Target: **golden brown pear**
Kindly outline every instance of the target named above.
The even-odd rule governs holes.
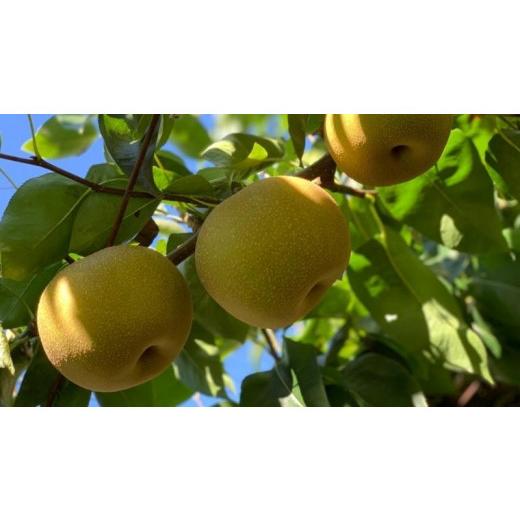
[[[142,247],[122,245],[101,250],[70,265],[58,273],[42,293],[37,312],[37,327],[43,347],[50,361],[67,379],[89,390],[105,392],[123,390],[150,380],[165,370],[180,352],[189,335],[192,319],[192,304],[187,284],[176,266],[158,252]]]
[[[402,114],[369,115],[351,114],[328,114],[325,119],[325,143],[331,155],[340,169],[356,181],[369,186],[383,186],[397,184],[411,179],[427,171],[440,157],[448,139],[453,121],[452,115]]]
[[[265,179],[254,183],[235,194],[215,208],[205,221],[200,231],[195,254],[197,272],[202,283],[210,295],[233,316],[253,326],[275,328],[289,325],[301,318],[317,304],[331,284],[342,275],[347,265],[350,252],[349,229],[345,218],[332,197],[315,183],[297,177],[279,176]]]

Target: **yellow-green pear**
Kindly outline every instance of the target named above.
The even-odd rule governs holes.
[[[297,177],[279,176],[257,181],[232,196],[216,207],[207,218],[201,228],[195,252],[196,269],[202,284],[217,303],[238,319],[253,326],[274,328],[286,326],[300,319],[318,303],[331,284],[342,275],[347,265],[350,253],[349,229],[345,218],[332,197],[315,183]]]
[[[328,114],[325,119],[324,134],[326,146],[339,168],[350,177],[363,184],[371,186],[387,186],[407,181],[427,171],[440,157],[448,139],[453,121],[452,115],[440,114],[386,114],[382,115],[340,114]]]
[[[192,321],[192,304],[187,284],[177,267],[156,251],[142,247],[120,245],[101,250],[68,266],[58,273],[45,289],[40,299],[37,312],[37,327],[43,347],[50,361],[67,379],[88,390],[108,392],[127,389],[152,379],[166,369],[180,352],[188,337]]]

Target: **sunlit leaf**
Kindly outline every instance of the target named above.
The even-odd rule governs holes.
[[[387,227],[383,242],[373,239],[364,244],[351,258],[348,273],[352,288],[384,332],[401,345],[407,355],[418,360],[424,359],[434,363],[441,363],[444,367],[474,373],[491,380],[487,363],[486,350],[481,340],[466,324],[457,301],[446,288],[406,245],[398,233]]]
[[[25,280],[43,268],[62,259],[69,251],[70,236],[76,213],[87,192],[87,188],[77,183],[53,173],[28,180],[20,187],[10,201],[0,224],[0,252],[3,277],[15,280]]]
[[[283,158],[284,150],[280,142],[272,139],[246,134],[237,133],[228,135],[224,139],[213,144],[206,149],[203,154],[203,158],[211,162],[218,167],[228,167],[237,170],[255,170],[266,166]]]
[[[450,248],[474,254],[504,251],[508,248],[501,232],[501,223],[494,205],[494,194],[493,185],[472,142],[459,130],[453,130],[445,150],[437,165],[424,174],[410,181],[393,186],[378,189],[379,200],[392,217],[415,228],[428,237]]]
[[[150,120],[150,115],[110,115],[104,114],[99,116],[99,127],[107,150],[114,162],[127,176],[131,175],[140,153],[143,144],[144,136],[148,128]],[[143,163],[138,177],[138,181],[142,187],[151,193],[158,192],[154,183],[152,168],[159,126],[158,124],[146,151]]]
[[[91,116],[71,116],[62,115],[52,117],[43,124],[36,132],[36,142],[38,150],[41,156],[47,159],[52,159],[79,155],[85,152],[92,144],[98,136],[97,130],[92,121]],[[33,140],[30,138],[23,144],[22,149],[29,153],[34,154]]]

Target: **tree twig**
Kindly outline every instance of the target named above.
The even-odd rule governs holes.
[[[62,388],[66,381],[65,377],[61,373],[60,372],[54,381],[52,386],[47,397],[44,407],[52,407],[54,404]]]
[[[149,126],[142,143],[136,162],[132,171],[121,202],[120,207],[113,226],[111,233],[107,242],[107,246],[112,246],[115,241],[125,214],[133,189],[135,186],[140,172],[145,159],[146,153],[151,142],[160,119],[160,115],[153,115]]]
[[[195,232],[191,237],[176,248],[168,256],[169,260],[177,265],[181,263],[195,252],[195,248],[198,237],[198,232]]]
[[[338,193],[342,193],[347,194],[358,197],[363,198],[370,195],[374,196],[377,192],[370,190],[361,190],[348,186],[347,186],[333,182],[332,184],[322,185],[322,186],[330,191]]]
[[[479,391],[481,386],[481,382],[477,380],[471,382],[461,395],[459,397],[457,401],[457,406],[463,407],[467,405]]]
[[[261,332],[266,340],[270,354],[278,363],[281,359],[279,352],[281,350],[273,330],[268,328],[260,328]]]
[[[127,190],[120,188],[116,188],[102,185],[89,180],[74,174],[47,161],[44,159],[33,156],[25,158],[3,153],[0,153],[0,159],[6,160],[38,167],[51,171],[89,188],[96,192],[117,195],[124,195]],[[191,203],[195,202],[192,197],[166,193],[162,193],[159,198],[148,192],[138,191],[131,191],[130,197],[151,199],[160,198],[164,200]],[[196,197],[197,201],[213,204],[221,202],[220,200],[212,197],[206,197]]]

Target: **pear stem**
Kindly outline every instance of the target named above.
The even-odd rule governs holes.
[[[281,350],[273,330],[268,328],[260,328],[261,332],[266,340],[270,353],[277,363],[282,360],[278,352]]]
[[[319,177],[321,186],[326,189],[333,192],[342,193],[362,198],[366,197],[368,195],[375,195],[374,191],[361,190],[336,183],[334,179],[336,168],[336,164],[330,154],[326,154],[313,164],[296,174],[296,176],[309,180],[313,180]]]

